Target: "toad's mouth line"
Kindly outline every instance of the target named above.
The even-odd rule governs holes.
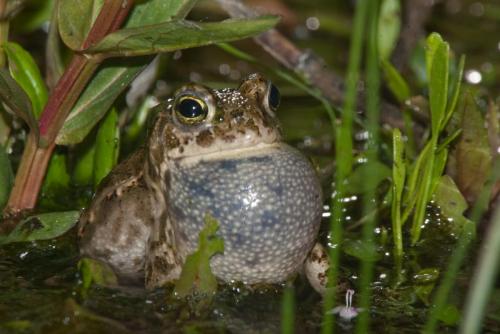
[[[221,160],[229,158],[234,159],[244,158],[249,156],[262,155],[266,154],[270,151],[277,149],[284,144],[280,142],[275,142],[271,143],[260,143],[245,147],[235,147],[223,149],[214,149],[214,151],[204,153],[194,154],[188,156],[173,158],[178,163],[190,165],[198,163],[200,161]]]

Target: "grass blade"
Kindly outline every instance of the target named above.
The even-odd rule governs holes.
[[[403,159],[404,145],[399,129],[394,129],[393,134],[393,188],[392,207],[391,212],[394,243],[394,254],[396,258],[401,258],[403,254],[402,220],[401,219],[401,201],[402,193],[404,189],[404,185],[406,173],[406,167]]]
[[[332,266],[329,271],[328,281],[331,286],[336,286],[338,277],[338,266],[340,255],[340,245],[342,238],[343,204],[341,200],[346,192],[346,186],[345,181],[349,174],[352,168],[353,158],[352,147],[352,122],[354,118],[357,93],[357,87],[362,50],[362,45],[369,5],[369,1],[363,1],[357,3],[350,49],[349,64],[347,73],[345,101],[341,126],[336,130],[336,147],[337,169],[335,179],[336,193],[331,202],[331,207],[332,211],[330,223],[330,229],[331,243],[336,247],[331,247],[329,252],[330,260]],[[324,297],[323,322],[321,333],[326,334],[331,334],[334,330],[334,319],[332,315],[327,313],[335,306],[335,299],[334,289],[328,289]]]
[[[295,310],[294,295],[293,284],[285,288],[283,296],[282,305],[281,329],[281,334],[294,334],[294,318]]]
[[[486,239],[483,244],[482,249],[479,255],[479,262],[478,267],[474,272],[476,273],[472,281],[472,289],[470,289],[466,299],[464,316],[460,328],[460,333],[465,334],[472,334],[480,332],[482,321],[488,300],[490,299],[495,283],[495,278],[498,272],[500,264],[498,260],[498,254],[500,254],[500,204],[497,200],[497,207],[492,219],[488,232],[486,232]]]
[[[366,128],[370,136],[366,153],[368,166],[378,163],[378,159],[380,104],[380,77],[378,41],[379,5],[379,0],[372,0],[369,7],[368,32],[366,59],[366,70],[367,92],[366,106],[367,120]],[[360,271],[360,290],[359,299],[360,307],[366,310],[370,310],[372,292],[371,286],[373,275],[374,262],[365,257],[362,259]],[[368,214],[376,209],[376,186],[377,179],[372,176],[370,171],[365,174],[365,187],[363,190],[363,209],[364,215]],[[376,252],[374,236],[374,232],[378,217],[375,215],[364,224],[362,232],[363,238],[363,244],[374,253]],[[370,325],[370,312],[361,312],[356,327],[356,333],[368,333]]]

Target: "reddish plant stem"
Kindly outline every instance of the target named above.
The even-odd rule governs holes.
[[[39,121],[40,138],[37,143],[34,135],[29,134],[14,184],[5,213],[10,214],[16,214],[26,209],[33,209],[35,205],[50,158],[55,147],[55,139],[63,125],[66,118],[88,82],[99,65],[101,60],[89,58],[82,54],[75,54],[63,75],[59,80],[46,105]],[[124,21],[133,5],[133,0],[107,0],[104,4],[89,33],[82,45],[82,50],[94,44],[110,33],[119,28]]]
[[[77,98],[76,94],[69,94],[74,90],[75,84],[78,80],[84,68],[88,64],[88,59],[81,55],[74,55],[67,69],[59,80],[50,97],[39,120],[40,140],[40,146],[45,146],[49,143],[54,141],[56,135],[59,131],[66,117],[61,117],[61,106],[65,103],[73,105]]]

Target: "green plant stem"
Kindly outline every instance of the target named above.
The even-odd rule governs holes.
[[[479,257],[480,261],[471,284],[472,288],[469,291],[466,299],[464,315],[460,328],[460,333],[467,334],[479,333],[481,328],[481,323],[483,318],[487,303],[491,296],[491,292],[494,286],[500,263],[498,260],[498,254],[500,254],[500,200],[496,200],[496,210],[494,214],[484,242]]]
[[[373,0],[368,3],[370,3],[368,23],[368,31],[366,60],[367,94],[366,106],[367,124],[367,129],[369,133],[368,145],[366,154],[368,165],[377,162],[378,158],[379,129],[380,83],[380,77],[378,43],[379,0]],[[359,301],[360,307],[366,310],[370,310],[371,298],[371,284],[373,277],[373,271],[374,261],[367,259],[363,259],[361,263],[360,274],[360,293]],[[365,177],[366,187],[363,193],[363,211],[365,215],[376,209],[376,180],[372,177],[368,169]],[[363,242],[369,250],[375,250],[374,231],[377,220],[376,214],[373,219],[369,219],[363,226]],[[356,325],[356,333],[368,333],[370,322],[370,312],[361,312]]]
[[[342,200],[346,191],[347,186],[345,182],[351,171],[353,162],[352,144],[352,125],[354,117],[357,93],[357,87],[362,50],[363,39],[365,23],[368,11],[369,1],[362,1],[357,3],[350,49],[349,62],[346,83],[346,93],[343,111],[342,123],[335,133],[336,139],[335,145],[336,151],[337,169],[335,179],[335,194],[331,201],[330,240],[329,254],[331,266],[328,275],[328,286],[333,287],[337,286],[341,243],[342,237],[343,205]],[[334,317],[329,313],[334,307],[336,302],[335,289],[327,289],[324,298],[323,311],[323,322],[321,333],[326,334],[331,334],[334,330]]]
[[[436,152],[438,138],[438,134],[433,133],[431,138],[430,149],[431,151],[429,155],[424,168],[423,169],[423,173],[421,181],[421,185],[419,188],[420,192],[418,192],[418,201],[417,201],[411,229],[411,241],[412,245],[416,244],[420,238],[421,230],[423,224],[426,211],[427,204],[430,198],[432,175],[433,175],[434,163]]]
[[[459,239],[451,257],[446,271],[440,284],[435,294],[432,304],[432,308],[426,322],[423,333],[430,334],[435,333],[439,316],[445,307],[451,290],[452,289],[460,267],[464,260],[469,246],[475,235],[475,224],[468,224],[464,225],[464,229]],[[477,222],[485,211],[486,211],[493,185],[497,182],[500,177],[500,159],[497,159],[492,170],[494,171],[488,183],[482,190],[479,198],[476,202],[472,211],[471,218],[472,222]]]
[[[32,139],[27,142],[25,148],[7,206],[5,210],[8,213],[17,213],[22,210],[34,208],[43,179],[53,150],[55,146],[55,139],[69,113],[88,82],[99,65],[101,60],[89,58],[81,54],[76,54],[54,89],[43,111],[39,121],[40,138],[38,143],[34,143],[33,136],[28,137]],[[88,35],[82,45],[82,49],[91,46],[109,33],[117,29],[124,21],[133,4],[133,0],[123,1],[106,1],[103,6]]]
[[[404,145],[401,133],[397,128],[393,130],[393,153],[392,182],[392,200],[391,211],[392,229],[394,248],[394,258],[397,269],[400,269],[402,265],[403,247],[403,243],[402,226],[403,224],[401,211],[402,209],[402,194],[404,190],[404,185],[406,177],[406,164],[404,158]],[[400,272],[398,271],[396,276],[399,276]]]
[[[294,316],[295,312],[294,293],[293,285],[289,283],[284,290],[282,301],[282,306],[281,329],[281,334],[294,334]]]

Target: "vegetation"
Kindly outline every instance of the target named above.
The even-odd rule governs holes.
[[[100,0],[68,1],[0,0],[0,205],[5,217],[0,223],[0,330],[14,333],[60,331],[62,324],[75,331],[144,330],[175,328],[188,333],[222,330],[246,330],[298,332],[304,329],[331,333],[355,326],[356,333],[403,330],[430,333],[449,330],[470,333],[500,330],[500,288],[498,284],[498,255],[500,247],[499,165],[498,64],[489,63],[489,50],[481,52],[481,41],[464,27],[458,37],[452,33],[458,22],[448,5],[421,5],[418,1],[380,0],[351,2],[326,0],[311,4],[295,0],[288,5],[298,13],[284,18],[278,28],[293,31],[296,45],[316,51],[330,67],[320,69],[326,78],[334,73],[344,84],[338,99],[315,80],[314,69],[293,67],[278,57],[280,45],[266,47],[288,70],[273,62],[249,40],[230,44],[226,43],[255,36],[278,25],[279,17],[267,15],[207,22],[206,17],[226,17],[212,2],[189,0],[104,1]],[[199,250],[190,257],[176,286],[138,295],[113,288],[117,281],[110,270],[87,258],[78,262],[73,227],[98,184],[118,162],[142,142],[146,132],[150,101],[168,95],[179,82],[197,80],[224,87],[251,71],[262,71],[280,87],[285,97],[279,111],[287,141],[299,147],[314,161],[323,180],[327,209],[319,238],[329,246],[332,268],[327,275],[330,287],[321,299],[299,280],[257,292],[239,285],[219,286],[208,268],[210,256],[223,250],[223,240],[215,236],[219,223],[207,215]],[[459,2],[498,29],[500,20],[500,2],[463,0]],[[360,314],[350,323],[332,312],[347,292],[353,298]],[[426,14],[431,24],[407,25],[405,11],[414,9]],[[145,72],[145,85],[125,91],[157,54],[161,54]],[[478,18],[459,9],[459,18],[477,23]],[[210,296],[209,301],[190,298],[194,290]],[[302,14],[306,25],[286,21]],[[264,318],[261,325],[251,320],[254,313]],[[45,55],[40,50],[40,35],[45,39]],[[179,51],[212,44],[218,47]],[[36,314],[31,311],[33,304],[42,307]],[[412,44],[410,36],[423,36]],[[317,61],[304,51],[304,59]],[[410,26],[422,29],[407,33]],[[477,71],[481,64],[490,70]]]

